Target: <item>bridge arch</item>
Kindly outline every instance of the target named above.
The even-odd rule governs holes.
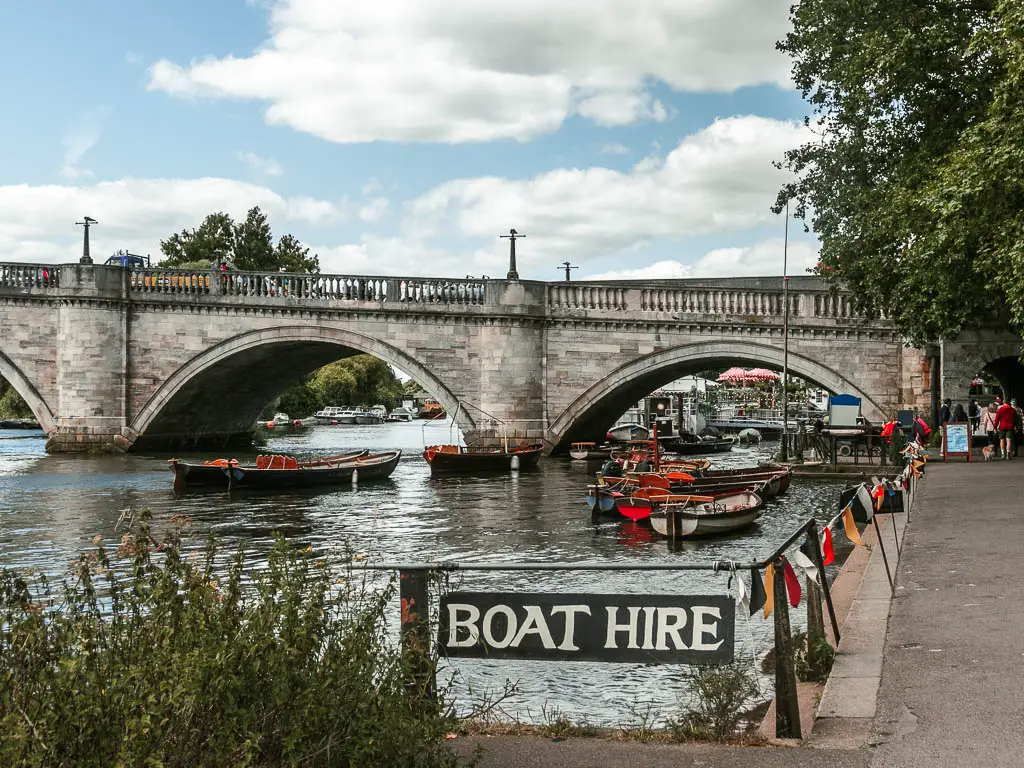
[[[28,405],[43,431],[48,434],[55,430],[56,426],[52,410],[33,384],[28,380],[17,366],[4,354],[0,352],[0,374],[15,390]]]
[[[289,386],[324,365],[346,356],[339,351],[347,350],[352,354],[367,353],[403,370],[437,398],[449,413],[457,411],[458,399],[448,386],[408,354],[391,345],[365,335],[335,327],[323,326],[280,326],[238,334],[196,355],[169,376],[132,419],[128,430],[131,441],[144,436],[165,417],[167,411],[176,407],[187,417],[189,403],[202,396],[200,382],[210,383],[218,369],[229,368],[250,377],[266,370],[284,368],[283,376],[274,377],[259,391],[271,394],[264,400],[249,404],[235,420],[234,429],[249,430],[261,409],[286,387],[277,382],[287,381]],[[459,408],[458,423],[464,433],[476,428],[472,415]],[[244,365],[232,365],[233,361],[244,360]],[[224,391],[230,388],[230,382],[226,382]]]
[[[782,368],[784,351],[779,347],[754,342],[720,340],[687,344],[658,351],[627,363],[610,372],[580,395],[552,422],[549,428],[549,442],[557,448],[577,439],[584,439],[582,431],[587,423],[605,419],[609,424],[632,404],[667,381],[720,364],[752,364]],[[830,391],[851,394],[862,399],[864,416],[873,421],[884,420],[884,410],[874,398],[864,392],[855,384],[832,369],[808,357],[790,351],[788,358],[789,371]]]

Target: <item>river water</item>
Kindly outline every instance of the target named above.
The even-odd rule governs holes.
[[[632,522],[593,521],[584,504],[584,489],[594,468],[566,459],[545,459],[538,470],[497,477],[432,479],[421,454],[424,445],[451,441],[447,426],[416,422],[373,426],[322,426],[274,432],[263,452],[288,453],[303,457],[363,448],[403,449],[403,457],[390,481],[314,492],[174,494],[166,456],[47,456],[42,435],[0,430],[0,566],[57,574],[98,535],[111,544],[120,537],[115,528],[123,509],[151,510],[157,530],[175,513],[192,517],[197,547],[211,530],[231,549],[241,541],[256,562],[271,548],[275,531],[335,562],[355,551],[373,561],[600,561],[636,563],[722,559],[749,561],[765,557],[809,516],[825,521],[837,512],[839,488],[834,482],[795,479],[787,495],[770,503],[757,525],[738,535],[671,546]],[[555,711],[595,724],[614,725],[628,721],[633,702],[650,703],[664,715],[685,692],[682,668],[618,663],[461,660],[454,664],[456,697],[464,707],[511,678],[521,690],[504,708],[510,715],[541,722]],[[725,594],[728,577],[706,572],[642,572],[475,572],[453,577],[452,584],[469,590]],[[736,626],[737,656],[761,658],[771,645],[772,622],[739,614]],[[777,442],[712,458],[719,467],[752,465],[772,454]],[[803,625],[803,605],[791,614],[797,628]]]

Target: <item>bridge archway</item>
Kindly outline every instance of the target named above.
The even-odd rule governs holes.
[[[723,340],[688,344],[659,351],[632,361],[610,372],[574,400],[555,420],[549,428],[549,441],[558,451],[576,440],[593,439],[592,424],[610,424],[629,407],[668,381],[712,367],[729,364],[757,365],[782,368],[784,351],[779,347],[752,342]],[[863,414],[870,420],[881,422],[885,412],[878,402],[849,380],[830,368],[808,357],[790,352],[788,358],[790,372],[831,392],[850,394],[861,398]]]
[[[226,340],[195,356],[167,378],[130,422],[129,437],[133,442],[157,446],[188,447],[188,432],[198,433],[207,441],[238,439],[249,432],[263,408],[283,391],[317,369],[345,357],[361,353],[370,354],[406,372],[438,399],[450,414],[456,411],[458,399],[447,386],[416,360],[398,348],[367,336],[338,328],[307,326],[281,326],[243,333]],[[465,434],[476,426],[473,416],[460,408],[457,422]],[[183,432],[181,422],[187,423],[189,429]]]
[[[0,375],[15,389],[31,410],[43,431],[49,434],[56,428],[53,412],[32,383],[28,381],[19,368],[7,358],[5,354],[0,353]]]

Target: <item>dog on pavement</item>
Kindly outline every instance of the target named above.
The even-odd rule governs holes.
[[[989,445],[985,445],[982,450],[982,454],[984,461],[993,461],[996,457],[996,450],[995,446]]]

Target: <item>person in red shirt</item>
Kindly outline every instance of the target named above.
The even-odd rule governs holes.
[[[1011,455],[1015,426],[1015,420],[1016,412],[1012,405],[1008,403],[1002,403],[997,410],[995,418],[995,425],[1000,442],[1001,459],[1009,459],[1013,456]]]

